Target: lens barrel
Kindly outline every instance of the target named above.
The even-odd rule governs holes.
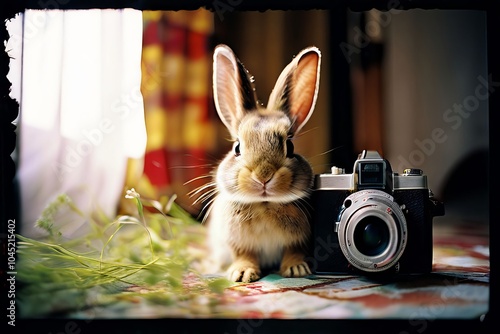
[[[354,243],[361,253],[370,256],[374,256],[383,252],[389,244],[390,240],[390,234],[385,222],[381,219],[375,216],[369,216],[362,219],[357,225],[354,231],[353,238]]]
[[[337,229],[340,248],[350,264],[363,271],[370,272],[377,272],[384,271],[396,265],[403,253],[407,242],[407,226],[405,217],[398,204],[394,201],[392,196],[380,190],[370,189],[357,192],[347,197],[344,202],[344,206]]]

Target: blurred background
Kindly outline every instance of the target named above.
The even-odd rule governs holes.
[[[486,55],[486,16],[484,12],[468,10],[399,10],[356,12],[345,10],[326,10],[246,12],[224,7],[218,10],[128,12],[115,17],[108,13],[93,13],[97,28],[111,23],[121,35],[113,35],[109,29],[99,32],[89,42],[105,37],[99,44],[104,60],[100,73],[116,66],[109,49],[113,42],[121,45],[115,56],[122,59],[122,67],[113,69],[120,75],[99,81],[105,87],[122,83],[135,59],[123,59],[136,52],[122,51],[134,47],[140,57],[140,92],[126,86],[100,103],[104,113],[93,115],[101,131],[77,136],[69,144],[51,145],[26,136],[29,132],[21,120],[30,100],[35,114],[43,115],[24,90],[20,124],[21,140],[40,156],[38,166],[33,156],[25,155],[17,181],[23,186],[22,171],[28,169],[37,187],[25,179],[21,211],[28,220],[22,222],[27,226],[62,189],[78,194],[83,184],[92,182],[97,195],[103,188],[113,195],[100,194],[107,202],[105,211],[110,214],[126,211],[125,191],[133,187],[144,197],[155,198],[177,196],[177,202],[195,217],[201,212],[201,204],[193,205],[189,192],[210,180],[206,177],[230,148],[229,135],[215,112],[212,94],[212,55],[214,47],[220,43],[229,45],[254,77],[258,99],[265,104],[280,72],[300,50],[313,44],[322,51],[320,89],[314,114],[295,140],[296,150],[310,161],[315,173],[326,173],[334,165],[345,168],[350,174],[354,161],[362,150],[376,150],[391,163],[393,170],[401,173],[405,167],[421,168],[428,177],[429,186],[437,198],[445,202],[446,217],[436,217],[435,222],[471,222],[488,226],[488,162],[489,156],[488,95],[497,94],[499,84],[489,79]],[[29,24],[34,22],[37,34],[58,30],[66,40],[57,47],[70,51],[66,43],[77,41],[83,51],[83,41],[72,37],[67,29],[50,28],[56,14],[41,12],[31,21],[25,19],[19,26],[21,33],[35,35]],[[48,147],[53,148],[54,156],[68,161],[71,146],[87,150],[72,170],[51,170],[55,162],[43,157]],[[39,73],[50,60],[60,67],[58,58],[38,56],[49,49],[35,38],[23,40],[25,54],[30,44],[39,47],[32,57],[44,62],[37,66]],[[115,154],[107,136],[96,138],[91,135],[109,133],[122,145],[134,146],[134,153]],[[87,101],[74,99],[81,92],[96,90],[100,97],[107,95],[90,80],[86,86],[77,86],[71,101],[77,108]],[[134,117],[128,117],[128,125],[122,129],[118,111],[130,105],[135,109]],[[96,159],[92,152],[99,152],[97,170],[109,169],[106,173],[92,172],[86,167],[89,160]],[[61,118],[72,122],[73,130],[68,137],[86,129],[77,119]],[[108,113],[114,117],[110,123],[103,123],[103,116],[117,95],[118,101]],[[54,171],[65,177],[60,182],[73,182],[69,189],[58,186]],[[55,180],[50,180],[36,173],[43,167]],[[109,162],[125,158],[124,163],[115,163],[117,174],[111,170]],[[17,75],[25,77],[28,72],[24,63]],[[140,31],[142,21],[142,36],[130,37],[131,32]],[[50,184],[55,185],[49,194],[43,190]],[[16,74],[11,68],[11,82],[16,82]],[[104,139],[93,147],[88,141]],[[56,94],[53,109],[60,108]],[[68,91],[68,86],[62,84],[59,89]],[[66,19],[62,25],[77,21]],[[44,81],[50,76],[40,73]],[[48,43],[55,39],[45,36]],[[67,84],[75,78],[67,77]],[[80,15],[68,12],[63,15]],[[46,97],[39,93],[42,102]]]
[[[296,141],[296,150],[309,159],[316,173],[326,173],[333,164],[352,172],[353,161],[363,149],[376,150],[391,163],[393,170],[401,173],[407,167],[421,168],[428,176],[429,186],[438,198],[446,203],[446,218],[488,223],[488,95],[495,92],[495,84],[488,81],[486,50],[486,16],[480,11],[454,10],[401,10],[359,12],[343,11],[281,11],[249,12],[227,11],[214,13],[200,10],[195,12],[144,12],[143,85],[148,143],[143,175],[140,180],[143,190],[153,196],[168,193],[177,193],[181,204],[195,214],[199,208],[190,206],[191,200],[186,195],[189,190],[206,181],[184,185],[190,179],[206,174],[229,149],[228,135],[214,111],[211,93],[211,58],[213,49],[219,42],[229,45],[255,78],[258,97],[265,104],[278,75],[295,54],[305,47],[315,44],[323,52],[319,98],[314,114]]]

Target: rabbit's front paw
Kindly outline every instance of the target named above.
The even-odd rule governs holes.
[[[310,268],[309,267],[307,263],[303,261],[297,263],[281,267],[280,273],[282,277],[303,277],[311,274]]]
[[[228,279],[237,282],[242,282],[247,283],[255,281],[259,279],[261,274],[259,268],[255,265],[246,261],[238,261],[233,263],[228,270]]]

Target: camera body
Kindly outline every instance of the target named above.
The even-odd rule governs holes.
[[[332,167],[332,174],[320,174],[315,176],[315,187],[311,198],[313,207],[311,255],[313,260],[310,264],[312,271],[319,274],[414,274],[429,273],[432,269],[433,250],[432,237],[432,221],[434,216],[444,215],[444,207],[442,203],[434,199],[432,193],[427,186],[427,176],[419,169],[406,169],[402,175],[392,171],[391,165],[376,152],[364,150],[355,161],[352,174],[346,174],[343,169]]]

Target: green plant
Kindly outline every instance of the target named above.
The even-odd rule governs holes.
[[[232,284],[223,278],[207,278],[197,273],[196,266],[203,258],[204,227],[175,203],[175,196],[158,201],[143,198],[132,188],[125,196],[135,202],[138,215],[122,215],[110,220],[101,213],[88,221],[92,228],[86,236],[66,241],[57,227],[62,224],[56,221],[57,212],[63,208],[68,208],[79,215],[83,215],[67,195],[61,195],[45,209],[36,225],[46,231],[48,236],[45,240],[37,240],[18,235],[18,280],[21,284],[18,299],[22,317],[42,317],[90,309],[95,307],[136,301],[166,304],[195,298],[200,294],[210,295],[219,293]],[[194,278],[197,284],[185,284],[186,277]]]

